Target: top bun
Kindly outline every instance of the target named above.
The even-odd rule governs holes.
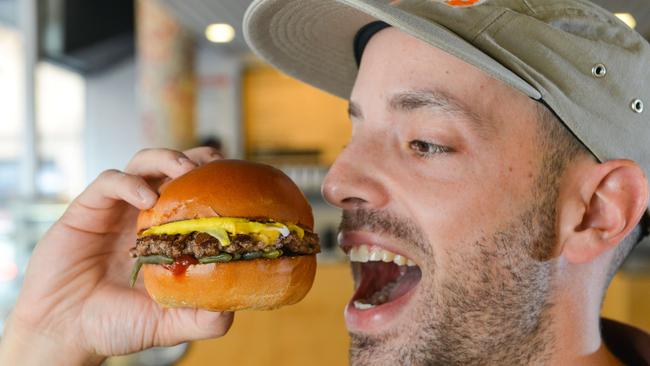
[[[199,167],[163,185],[157,203],[151,208],[140,212],[137,222],[137,232],[170,222],[208,217],[236,217],[252,219],[270,219],[278,222],[296,224],[313,232],[313,217],[310,205],[300,190],[292,180],[280,170],[263,164],[239,160],[218,160]]]

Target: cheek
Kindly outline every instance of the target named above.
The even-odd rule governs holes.
[[[489,164],[484,162],[473,167],[468,163],[464,167],[457,167],[452,179],[440,178],[438,174],[425,174],[422,169],[419,173],[409,175],[400,193],[399,200],[407,203],[408,215],[416,220],[419,224],[437,256],[445,256],[445,251],[452,250],[456,252],[472,252],[472,247],[465,248],[472,243],[490,236],[510,222],[528,207],[534,180],[533,169],[524,165],[492,164],[492,168],[486,168]]]
[[[439,185],[431,184],[429,185],[414,185],[409,193],[411,205],[410,210],[413,218],[414,216],[422,228],[437,257],[444,254],[447,249],[455,247],[462,241],[466,241],[481,236],[487,215],[482,214],[482,210],[477,210],[476,205],[481,204],[474,199],[475,194],[470,194],[468,187],[464,184]]]

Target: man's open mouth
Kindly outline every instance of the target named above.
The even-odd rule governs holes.
[[[359,285],[352,299],[354,307],[361,310],[370,309],[396,300],[416,286],[421,277],[420,268],[411,260],[405,257],[377,247],[370,247],[364,245],[350,249],[349,255],[351,262],[357,263],[359,274]]]
[[[344,247],[352,263],[357,286],[356,290],[346,309],[346,321],[350,330],[369,332],[379,330],[398,317],[409,301],[416,289],[422,274],[420,268],[414,261],[403,255],[373,244],[361,244]]]

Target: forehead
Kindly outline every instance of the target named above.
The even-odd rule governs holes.
[[[453,56],[395,28],[391,27],[378,32],[370,41],[364,52],[356,82],[350,100],[364,109],[364,105],[374,105],[378,102],[389,103],[389,95],[410,90],[436,90],[462,101],[483,118],[496,118],[501,111],[523,113],[529,113],[535,102],[517,90],[493,78],[479,69]]]

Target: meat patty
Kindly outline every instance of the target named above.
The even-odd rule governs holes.
[[[152,235],[138,238],[135,247],[130,250],[131,257],[161,255],[172,258],[177,258],[183,255],[191,255],[198,259],[203,257],[219,255],[219,253],[240,254],[259,251],[270,247],[283,250],[286,255],[309,255],[321,252],[317,234],[305,231],[304,236],[301,240],[296,233],[292,232],[286,237],[280,238],[273,245],[267,245],[250,235],[237,235],[230,237],[231,243],[223,247],[218,240],[210,235],[202,232],[193,232],[189,234],[169,235]]]

